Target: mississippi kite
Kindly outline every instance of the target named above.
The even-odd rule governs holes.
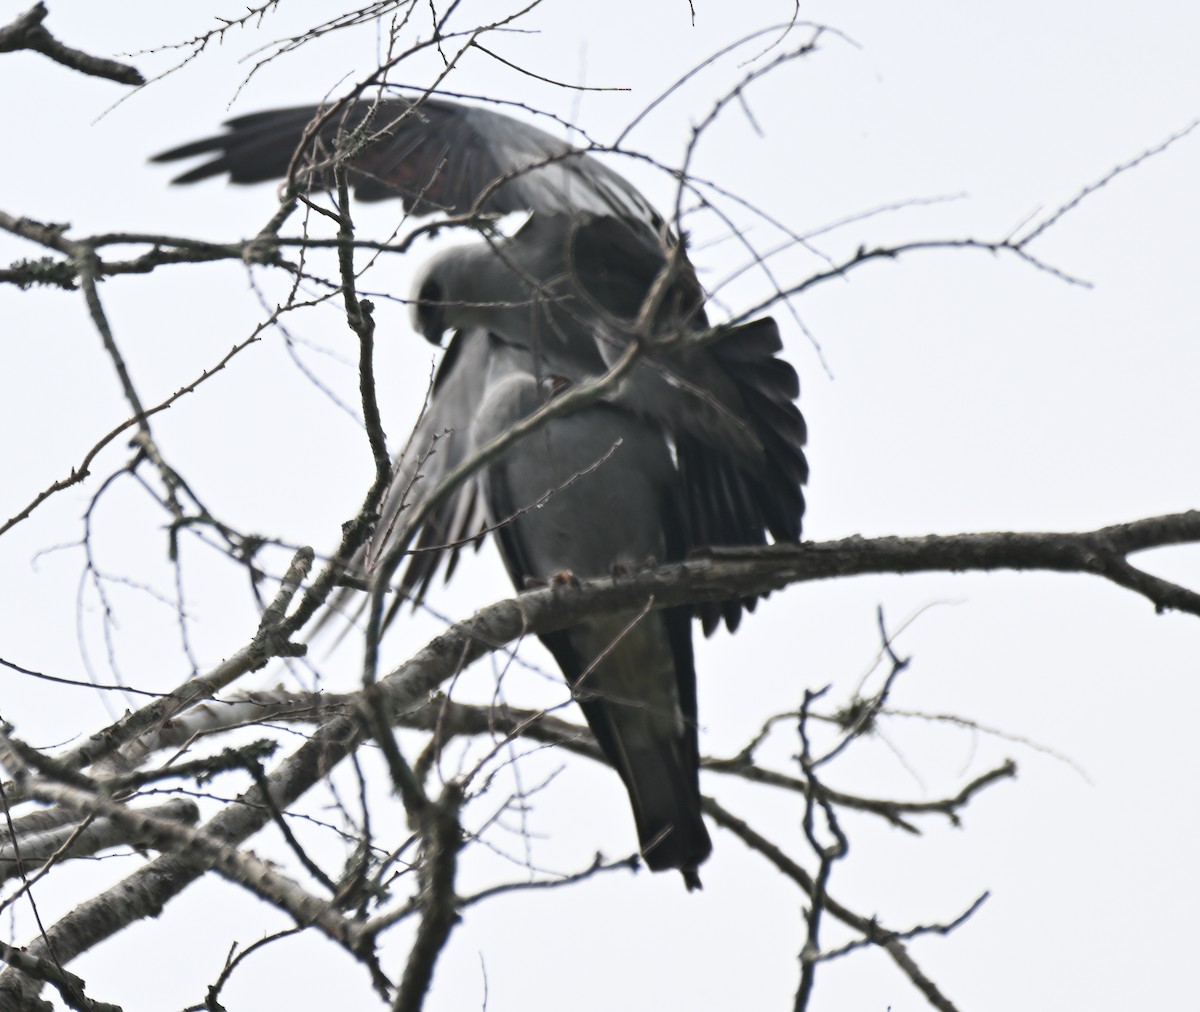
[[[533,212],[516,234],[442,252],[422,270],[414,290],[413,323],[434,344],[453,332],[413,445],[423,455],[441,431],[452,431],[421,464],[422,482],[413,484],[413,464],[400,462],[363,568],[382,553],[403,506],[420,499],[471,453],[561,391],[604,373],[635,339],[645,351],[633,371],[604,401],[548,422],[502,456],[428,518],[400,586],[419,601],[444,558],[448,577],[459,549],[435,550],[471,539],[489,522],[496,530],[502,556],[516,586],[566,573],[590,578],[655,560],[679,560],[695,547],[799,539],[807,468],[796,372],[778,356],[782,346],[774,321],[766,318],[727,328],[709,328],[700,284],[680,242],[641,194],[606,165],[543,131],[488,109],[433,99],[390,98],[324,110],[306,106],[231,119],[226,133],[168,151],[155,160],[216,156],[176,179],[187,183],[224,173],[240,184],[285,177],[302,190],[328,188],[339,158],[360,200],[399,198],[414,215]],[[652,870],[680,869],[689,888],[700,885],[696,870],[712,848],[700,814],[695,682],[690,629],[693,614],[709,633],[723,620],[733,630],[749,600],[596,618],[543,639],[563,670],[601,746],[628,789],[643,854]]]

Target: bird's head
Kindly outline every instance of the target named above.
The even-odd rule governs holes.
[[[480,324],[481,311],[478,306],[489,299],[483,280],[486,266],[495,259],[487,245],[476,243],[444,249],[431,258],[415,279],[410,300],[411,323],[429,342],[441,346],[446,330]],[[483,312],[483,326],[487,326],[487,314]]]
[[[440,346],[447,327],[444,293],[437,277],[426,270],[416,281],[410,304],[410,316],[413,327],[431,343]]]

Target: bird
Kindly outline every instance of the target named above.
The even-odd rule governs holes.
[[[553,581],[559,573],[574,578],[604,577],[618,569],[633,570],[650,560],[681,557],[684,519],[669,446],[656,429],[619,406],[603,402],[555,417],[484,470],[479,486],[489,521],[494,523],[502,557],[516,586],[531,579]],[[695,869],[712,851],[699,806],[697,705],[689,610],[681,608],[645,612],[635,608],[590,616],[571,628],[540,637],[562,670],[597,739],[627,787],[643,855],[651,869],[679,868],[690,889],[700,885]],[[471,431],[473,445],[485,445],[571,386],[561,375],[536,376],[523,350],[493,349],[491,377]]]
[[[402,596],[419,604],[442,565],[449,579],[463,546],[493,528],[504,565],[516,587],[598,577],[683,558],[699,547],[800,540],[808,468],[797,373],[783,358],[780,331],[771,317],[713,328],[686,245],[635,187],[594,155],[503,112],[428,95],[387,95],[371,100],[263,111],[227,121],[225,132],[162,152],[155,162],[208,157],[173,181],[188,184],[219,175],[241,184],[283,178],[300,191],[329,189],[340,164],[360,201],[399,199],[411,215],[528,215],[517,231],[442,251],[418,272],[410,304],[413,329],[445,349],[425,412],[410,443],[419,459],[398,459],[373,537],[354,564],[366,571],[388,551],[403,516],[474,452],[567,390],[601,376],[637,341],[641,355],[624,378],[599,401],[547,421],[510,447],[427,516],[399,584]],[[562,670],[604,754],[626,785],[643,859],[652,871],[680,871],[689,890],[701,887],[698,869],[713,849],[701,812],[696,685],[691,623],[697,617],[707,635],[723,623],[733,632],[755,599],[735,596],[729,601],[591,617],[575,626],[540,637]]]

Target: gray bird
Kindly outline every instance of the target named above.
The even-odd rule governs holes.
[[[427,518],[399,586],[405,597],[419,602],[444,560],[448,579],[462,545],[494,525],[506,568],[517,587],[562,576],[597,577],[652,561],[678,561],[696,547],[799,540],[807,469],[796,372],[777,355],[783,347],[773,319],[713,330],[705,316],[703,291],[680,242],[639,192],[604,164],[541,130],[499,113],[432,98],[356,102],[323,116],[316,106],[272,111],[231,119],[226,133],[167,151],[157,161],[216,155],[175,181],[192,182],[222,173],[243,184],[287,176],[303,190],[330,187],[335,159],[342,158],[359,200],[401,199],[411,214],[533,212],[516,234],[444,251],[419,273],[413,300],[414,325],[437,345],[452,331],[426,412],[411,445],[422,464],[399,461],[373,541],[357,564],[366,570],[386,549],[407,508],[422,500],[452,468],[562,390],[603,374],[635,339],[644,351],[632,373],[602,402],[550,421],[515,445]],[[600,617],[542,638],[562,669],[602,749],[625,782],[647,866],[681,871],[690,890],[700,885],[696,870],[712,849],[700,812],[696,699],[690,620],[699,617],[707,634],[723,621],[733,631],[753,598],[692,607]],[[654,313],[642,308],[653,291]]]
[[[551,420],[518,443],[482,473],[479,488],[510,576],[518,587],[531,580],[549,581],[564,573],[581,578],[607,576],[619,568],[631,570],[653,559],[680,558],[684,549],[680,483],[663,432],[617,405],[600,403]],[[680,868],[690,889],[700,885],[695,869],[710,854],[711,844],[699,808],[697,719],[689,608],[640,613],[640,609],[596,616],[566,630],[541,636],[568,680],[602,748],[623,779],[630,798],[643,855],[653,870]],[[535,377],[532,363],[522,350],[493,347],[491,377],[471,430],[472,444],[482,445],[506,431],[568,385],[561,376]],[[463,340],[497,341],[483,330],[460,335]]]

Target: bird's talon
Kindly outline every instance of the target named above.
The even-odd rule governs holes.
[[[570,586],[576,589],[581,588],[581,583],[572,570],[568,569],[563,569],[551,575],[549,582],[551,586]]]

